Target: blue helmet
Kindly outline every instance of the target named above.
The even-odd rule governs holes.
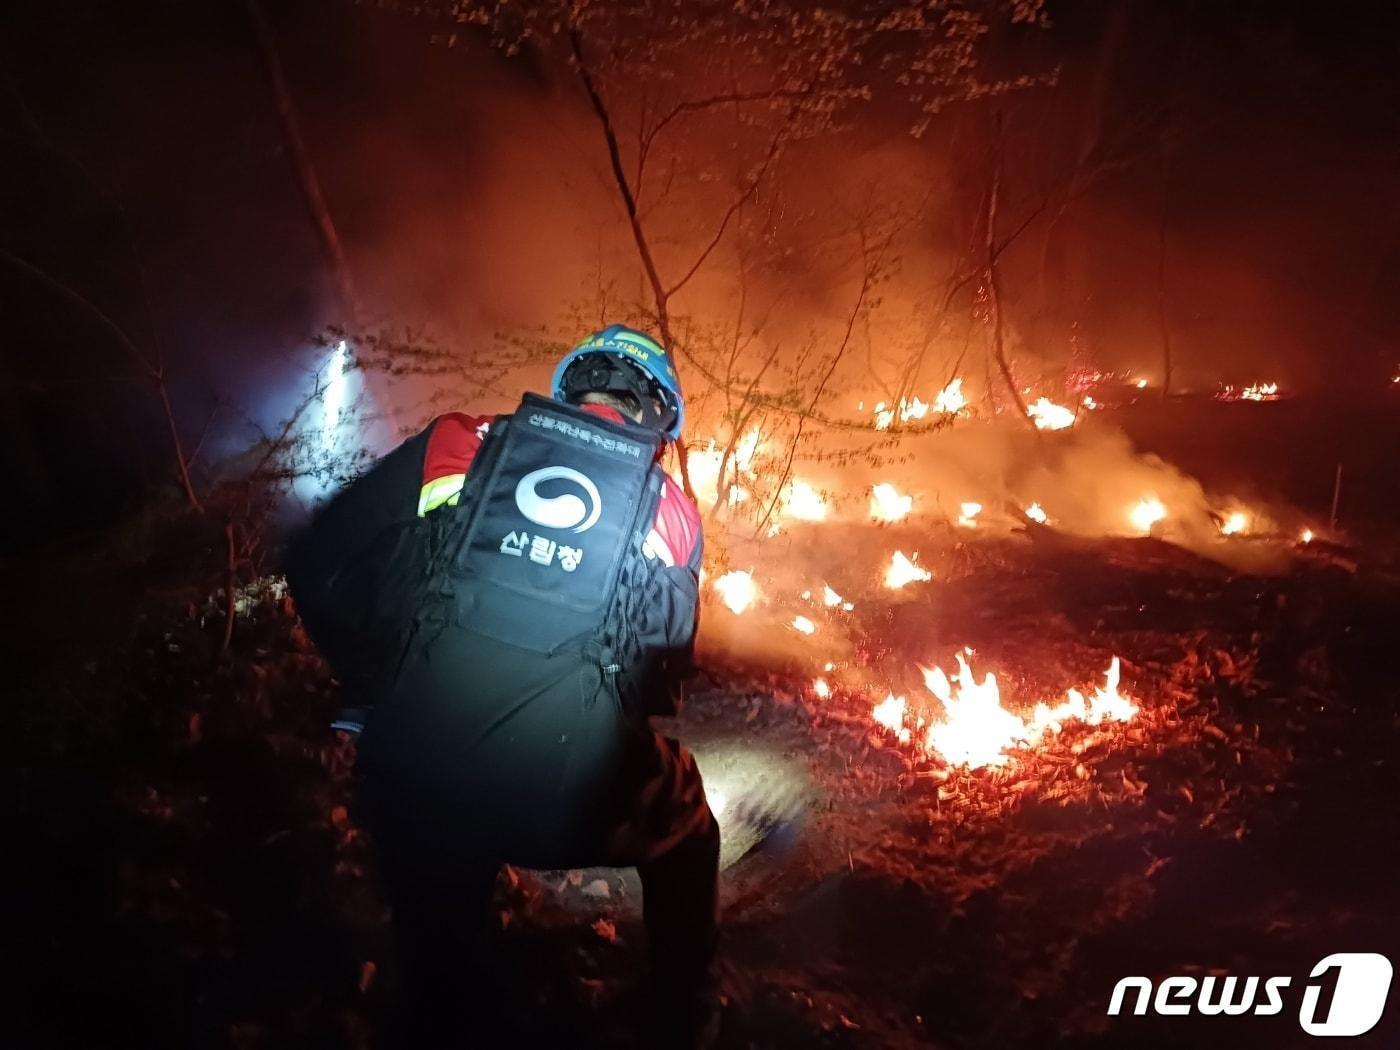
[[[583,340],[559,362],[554,371],[551,384],[552,396],[557,400],[568,401],[588,391],[631,393],[643,406],[647,424],[656,426],[672,440],[679,440],[684,416],[684,405],[678,375],[666,350],[654,339],[642,332],[622,325],[610,325]]]

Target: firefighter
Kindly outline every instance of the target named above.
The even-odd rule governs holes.
[[[461,1012],[499,865],[554,869],[600,865],[638,868],[651,957],[654,1046],[704,1045],[717,1023],[710,972],[715,937],[719,832],[691,754],[650,727],[648,717],[677,711],[682,681],[692,670],[702,540],[698,510],[656,462],[667,442],[680,438],[684,407],[677,376],[664,347],[640,331],[613,324],[584,340],[554,369],[551,400],[527,393],[513,414],[491,418],[444,414],[332,499],[288,552],[288,580],[304,625],[356,702],[370,709],[357,742],[363,809],[393,913],[400,964],[401,1031],[393,1045],[456,1046],[477,1023]]]

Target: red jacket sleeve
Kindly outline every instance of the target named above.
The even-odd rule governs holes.
[[[439,417],[433,424],[424,457],[422,479],[425,484],[443,477],[466,472],[478,451],[492,417],[474,417],[459,413],[449,413]]]
[[[664,482],[656,517],[654,530],[666,553],[660,556],[670,564],[686,567],[698,575],[703,553],[701,518],[697,508],[674,481],[667,477]]]

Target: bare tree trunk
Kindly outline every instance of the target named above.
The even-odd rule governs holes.
[[[1005,355],[1001,304],[997,260],[996,227],[1003,159],[1002,142],[1002,116],[998,113],[995,118],[995,132],[991,180],[988,192],[985,228],[985,272],[988,294],[988,303],[992,324],[992,346],[993,356],[1013,402],[1022,419],[1030,426],[1034,427]]]
[[[847,319],[843,337],[811,399],[807,409],[799,418],[795,434],[789,448],[783,469],[764,514],[755,529],[755,535],[759,534],[771,519],[774,510],[783,490],[789,479],[797,448],[807,421],[815,411],[826,388],[840,362],[850,346],[854,329],[874,285],[886,252],[895,238],[892,232],[885,241],[873,261],[866,252],[861,287]]]
[[[164,368],[159,368],[153,376],[170,437],[180,485],[190,507],[198,513],[203,513],[204,508],[196,493],[191,479],[190,468],[193,455],[186,455],[183,447],[164,375]]]
[[[580,78],[600,125],[608,151],[612,172],[626,211],[638,254],[653,295],[659,333],[664,347],[674,353],[674,340],[669,317],[669,294],[660,276],[640,218],[635,194],[626,174],[616,133],[609,110],[594,81],[584,55],[582,38],[577,28],[570,28],[570,44]],[[674,442],[684,491],[690,499],[698,504],[690,476],[687,447],[682,439]]]
[[[353,324],[361,323],[363,315],[337,230],[328,208],[302,132],[272,31],[258,0],[244,0],[280,120],[289,156],[295,168],[312,222],[318,233],[336,284],[342,308],[348,321]]]
[[[1166,218],[1164,205],[1159,217],[1158,232],[1158,252],[1157,283],[1158,315],[1162,349],[1162,365],[1163,369],[1162,390],[1162,400],[1167,400],[1171,391],[1174,368],[1166,286]]]

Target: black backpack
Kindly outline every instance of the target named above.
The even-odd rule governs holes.
[[[468,474],[449,539],[440,549],[456,603],[456,624],[482,636],[541,653],[555,653],[570,644],[596,640],[609,647],[627,634],[621,622],[630,598],[618,591],[635,579],[644,541],[656,513],[664,476],[656,462],[662,435],[630,423],[614,423],[580,409],[527,393],[515,413],[494,421]]]

